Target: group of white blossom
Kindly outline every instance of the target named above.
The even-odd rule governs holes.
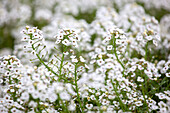
[[[2,49],[0,52],[0,113],[118,113],[141,113],[139,112],[148,113],[152,112],[165,113],[170,113],[170,52],[170,15],[168,14],[162,17],[160,21],[146,12],[146,8],[150,10],[153,8],[159,10],[163,9],[170,12],[170,2],[167,0],[154,0],[155,2],[147,0],[32,0],[28,1],[20,0],[0,0],[0,32],[0,39],[3,34],[8,34],[14,38],[14,45],[13,50]]]

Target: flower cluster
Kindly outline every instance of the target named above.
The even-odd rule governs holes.
[[[75,0],[71,1],[67,0],[62,1],[54,0],[35,0],[31,2],[16,0],[14,6],[10,5],[9,0],[1,0],[2,6],[0,9],[0,28],[3,28],[1,35],[14,37],[15,41],[12,55],[2,55],[7,53],[2,51],[0,57],[0,112],[5,113],[61,113],[107,113],[140,112],[170,112],[170,88],[169,84],[170,70],[169,37],[170,15],[165,15],[159,22],[155,17],[148,15],[144,8],[141,4],[141,0],[112,0],[114,1],[106,0],[105,1],[99,0]],[[17,12],[16,16],[10,16],[5,20],[7,13],[13,14]],[[13,27],[11,22],[16,22]],[[31,22],[24,28],[27,22]],[[9,31],[6,29],[9,27]]]

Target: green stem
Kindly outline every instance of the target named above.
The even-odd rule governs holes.
[[[125,69],[124,65],[122,63],[119,59],[116,51],[116,39],[115,36],[113,42],[114,40],[113,48],[114,46],[114,53],[118,62],[120,63],[123,69]]]
[[[77,63],[75,66],[75,82],[76,90],[78,101],[80,105],[80,107],[82,111],[80,112],[84,113],[82,104],[81,103],[80,97],[78,92],[79,88],[78,90],[77,79]]]
[[[140,74],[143,75],[145,83],[143,84],[142,82],[143,87],[144,87],[146,88],[144,89],[146,92],[147,94],[148,90],[148,84],[147,80],[150,79],[146,77],[148,76],[144,74],[144,71],[140,71]],[[144,86],[144,85],[145,85],[146,86]]]
[[[145,60],[149,59],[147,58],[148,52],[148,51],[148,41],[145,47]]]
[[[147,111],[149,112],[148,106],[146,101],[145,94],[145,88],[142,82],[142,92],[144,100],[144,102],[147,107]]]
[[[99,102],[99,100],[95,94],[95,96],[97,105],[99,108],[100,113],[103,113],[102,109],[101,111],[101,106]]]
[[[57,74],[47,65],[45,63],[36,52],[36,55],[39,60],[48,70],[49,71],[53,73],[54,75],[58,76],[58,74]],[[35,50],[35,48],[32,44],[32,49]]]
[[[62,99],[61,100],[59,93],[58,95],[59,105],[62,109],[63,110],[59,112],[68,113],[70,113],[68,110],[67,106],[65,105]],[[60,103],[61,101],[61,105]],[[58,104],[58,103],[57,102],[57,104]]]
[[[116,57],[117,60],[122,67],[123,69],[123,77],[124,75],[125,67],[124,66],[120,60],[119,60],[116,50],[116,39],[114,35],[113,38],[113,43],[114,41],[113,45],[114,49],[114,53]]]
[[[62,100],[61,100],[63,111],[67,113],[71,113],[68,111],[68,109],[64,104]]]
[[[39,56],[39,54],[36,53],[37,58],[38,58],[40,62],[42,63],[48,70],[49,71],[54,74],[54,75],[59,76],[56,72],[53,71],[48,65],[45,64],[45,62],[41,59],[41,57]],[[62,79],[64,80],[67,81],[67,79],[66,79],[61,76],[61,69],[60,69],[60,78],[59,79]],[[60,68],[62,68],[62,66],[61,65],[63,64],[64,56],[62,57],[63,58],[63,60],[61,61],[62,62],[60,66]],[[35,51],[35,47],[32,45],[32,49]],[[32,39],[32,35],[30,35],[30,39]],[[66,48],[64,49],[65,50]],[[64,54],[63,54],[64,55]]]
[[[124,104],[120,98],[120,96],[118,92],[117,93],[117,89],[113,83],[111,79],[111,81],[112,85],[116,94],[119,101],[121,107],[124,112],[125,112],[127,108],[125,104]]]
[[[63,53],[62,58],[59,71],[59,81],[60,81],[62,77],[62,73],[61,75],[63,65],[64,57],[65,55]]]

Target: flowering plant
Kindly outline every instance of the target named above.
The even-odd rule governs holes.
[[[75,4],[69,0],[61,1],[51,0],[48,4],[46,0],[43,2],[39,0],[32,1],[33,6],[28,2],[17,0],[15,5],[22,9],[15,19],[11,17],[8,18],[17,21],[17,25],[8,30],[15,39],[13,51],[12,55],[1,55],[0,60],[0,112],[5,113],[57,113],[97,113],[147,112],[170,112],[170,87],[169,83],[170,71],[169,37],[168,26],[162,24],[168,24],[169,15],[162,18],[161,22],[146,13],[144,9],[148,8],[140,6],[140,0],[134,3],[135,0],[124,1],[120,0],[121,2],[107,0],[103,2],[99,0],[89,1],[91,0],[83,1],[75,0]],[[2,2],[5,7],[0,9],[6,14],[6,8],[9,4],[9,0]],[[0,26],[10,23],[0,16]],[[26,17],[19,17],[24,15],[23,11],[27,11]],[[30,25],[24,26],[28,20]],[[84,15],[90,16],[87,19]],[[17,33],[21,30],[21,34]],[[36,27],[29,27],[31,26],[38,26]],[[46,9],[41,8],[44,6]],[[20,20],[18,22],[16,18]]]

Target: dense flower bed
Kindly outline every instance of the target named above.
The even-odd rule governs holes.
[[[155,112],[166,113],[170,112],[170,67],[170,30],[170,15],[165,15],[160,22],[153,16],[146,13],[144,10],[153,7],[159,10],[162,6],[166,6],[169,2],[165,0],[158,5],[156,3],[151,5],[147,4],[147,0],[143,1],[139,0],[85,0],[35,0],[31,1],[13,0],[2,0],[0,6],[0,26],[2,29],[0,36],[14,37],[14,45],[12,53],[4,51],[11,55],[5,55],[1,50],[0,65],[0,112],[3,113],[55,113],[96,113],[148,112]],[[168,11],[168,7],[163,7]]]

